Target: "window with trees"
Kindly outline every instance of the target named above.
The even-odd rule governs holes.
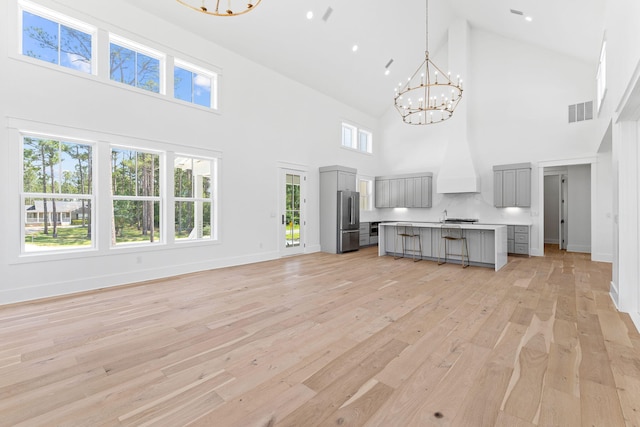
[[[372,133],[368,131],[361,129],[356,126],[342,122],[342,146],[366,153],[372,153]]]
[[[93,74],[92,60],[93,54],[92,44],[96,29],[86,24],[31,3],[21,1],[21,13],[22,21],[21,54],[88,74]]]
[[[42,251],[90,249],[94,247],[93,230],[93,170],[92,145],[83,143],[31,136],[22,136],[23,174],[21,200],[24,211],[23,253],[30,253]]]
[[[195,66],[179,60],[175,60],[174,75],[174,97],[180,100],[210,108],[217,108],[217,102],[215,98],[215,88],[217,76],[212,72]]]
[[[215,175],[215,161],[211,159],[206,159],[183,156],[175,156],[174,161],[174,185],[175,207],[175,240],[187,240],[210,239],[215,235],[215,230],[212,230],[214,187],[212,179]]]
[[[161,180],[160,157],[158,153],[139,151],[133,149],[113,147],[111,151],[112,207],[113,205],[111,243],[116,246],[124,244],[149,244],[161,242],[161,191],[160,186]]]
[[[164,62],[163,54],[133,42],[111,34],[110,39],[110,79],[121,83],[157,93],[161,93],[161,63]]]

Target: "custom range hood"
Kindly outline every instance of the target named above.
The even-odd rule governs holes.
[[[467,85],[465,93],[467,97],[458,106],[453,117],[445,125],[449,126],[448,133],[448,141],[444,159],[436,178],[436,192],[445,194],[452,193],[476,193],[480,191],[480,181],[476,173],[468,142],[468,112],[469,97],[474,95],[472,85]],[[468,76],[468,65],[469,27],[466,20],[458,20],[450,26],[448,35],[449,59],[451,69],[460,70],[461,74]],[[473,77],[469,76],[464,82],[469,82]]]

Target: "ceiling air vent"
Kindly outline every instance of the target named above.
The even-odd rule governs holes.
[[[522,16],[523,14],[523,12],[519,10],[511,9],[510,8],[510,12],[513,14],[519,15]]]
[[[573,123],[593,119],[593,101],[587,101],[589,102],[580,103],[568,106],[568,122]]]
[[[327,22],[331,15],[333,11],[334,10],[330,7],[329,6],[322,17],[322,20],[325,22]]]

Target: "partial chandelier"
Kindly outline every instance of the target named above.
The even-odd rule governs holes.
[[[253,10],[262,0],[176,0],[178,2],[196,11],[210,15],[219,16],[235,16],[247,13]],[[223,2],[222,10],[220,5],[221,1]],[[224,3],[227,5],[225,10]],[[212,5],[209,7],[206,5]]]
[[[463,88],[463,81],[458,74],[454,80],[449,73],[445,73],[430,60],[428,48],[428,0],[426,0],[426,40],[425,59],[412,76],[408,78],[406,84],[400,83],[395,90],[394,104],[405,123],[415,125],[423,125],[441,122],[450,118],[462,98]]]

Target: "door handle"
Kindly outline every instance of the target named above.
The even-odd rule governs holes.
[[[286,224],[285,223],[285,216],[283,213],[282,218],[282,225]]]

